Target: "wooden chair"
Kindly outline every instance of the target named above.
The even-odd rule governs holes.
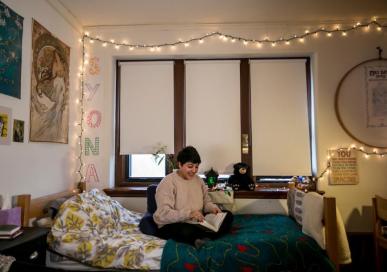
[[[387,226],[387,199],[386,199],[377,195],[373,199],[374,222],[374,240],[375,250],[376,272],[382,272],[383,262],[383,249],[386,250],[387,248],[387,237],[383,236],[381,227],[384,225]]]

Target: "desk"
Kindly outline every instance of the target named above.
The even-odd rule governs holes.
[[[30,266],[43,266],[43,268],[45,264],[46,252],[46,237],[50,229],[31,227],[33,228],[23,228],[23,233],[19,236],[11,240],[5,240],[7,239],[0,240],[0,254],[8,256],[12,256],[16,258],[16,261],[11,265],[10,271],[20,271],[21,267],[25,271],[29,271]]]

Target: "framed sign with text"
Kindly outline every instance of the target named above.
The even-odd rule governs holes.
[[[349,150],[340,149],[338,150],[328,150],[330,159],[329,161],[330,165],[329,185],[354,185],[359,183],[358,175],[357,158],[357,154],[356,150],[348,149]]]

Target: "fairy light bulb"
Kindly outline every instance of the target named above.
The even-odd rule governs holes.
[[[347,36],[347,34],[344,30],[344,32],[342,32],[342,36]]]
[[[248,45],[248,41],[244,40],[243,43],[246,47]]]

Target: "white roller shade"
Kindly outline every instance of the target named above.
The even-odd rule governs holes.
[[[212,167],[221,174],[233,173],[232,165],[241,160],[240,139],[240,61],[234,61],[226,60],[224,61],[189,61],[185,63],[186,67],[186,144],[196,147],[201,155],[202,163],[199,170],[201,174]]]
[[[173,69],[173,62],[169,61],[158,62],[121,62],[121,83],[120,93],[121,97],[120,110],[120,154],[145,154],[154,152],[154,149],[158,144],[167,145],[168,148],[167,153],[174,153],[174,92]]]
[[[252,135],[253,175],[311,175],[310,140],[309,133],[307,91],[305,60],[254,60],[250,62],[251,84],[252,122]]]

